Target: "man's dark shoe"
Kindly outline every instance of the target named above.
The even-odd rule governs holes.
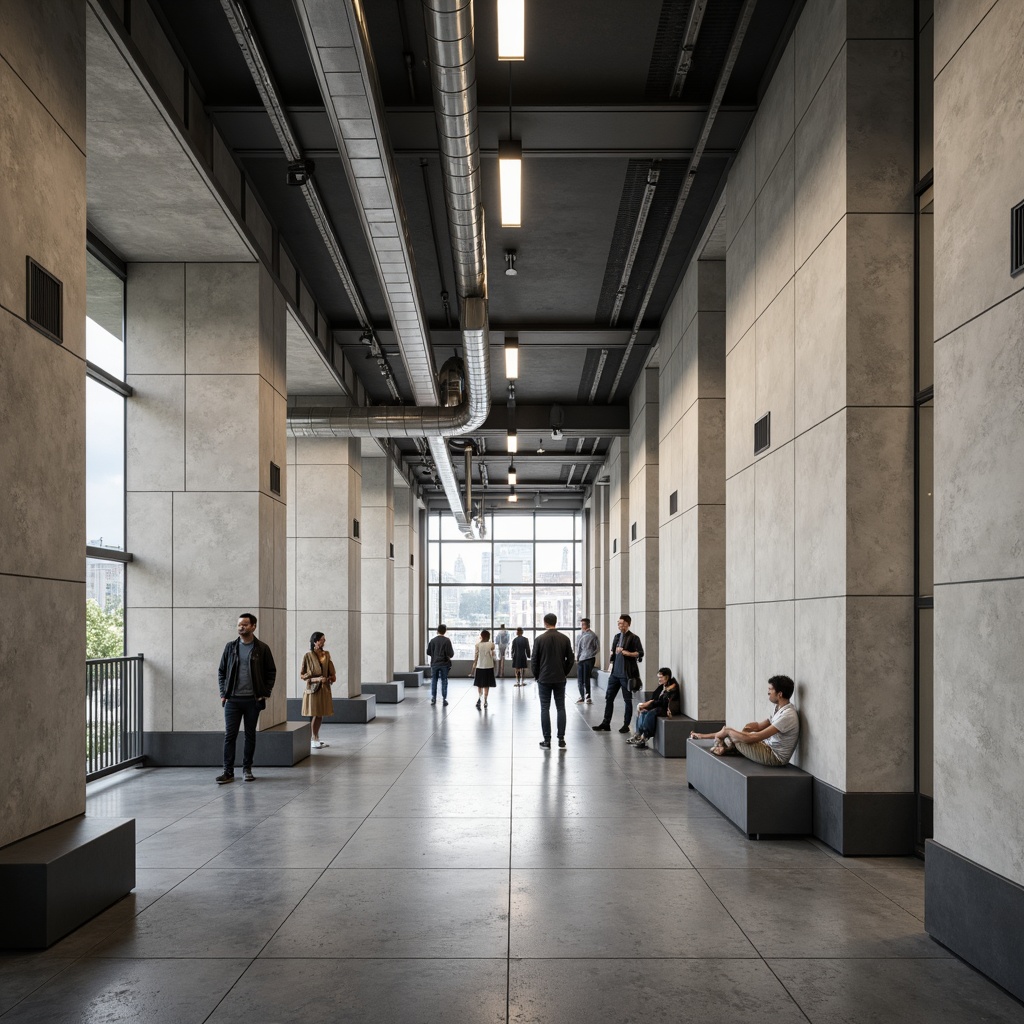
[[[561,739],[558,739],[558,747],[561,748],[565,748],[566,746],[565,740],[563,738],[559,738]]]
[[[619,733],[626,734],[630,732],[630,727],[627,725],[623,725],[618,731]]]
[[[543,740],[539,743],[539,747],[548,749],[552,746],[549,740]]]
[[[609,724],[603,722],[599,724],[592,727],[593,731],[611,731]]]
[[[255,777],[250,769],[243,769],[243,778],[245,782],[255,781]]]
[[[443,701],[443,706],[448,706],[449,702],[445,699]]]
[[[216,778],[216,782],[221,785],[231,783],[234,781],[234,777],[233,773],[226,772]]]

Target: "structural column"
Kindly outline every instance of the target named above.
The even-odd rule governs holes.
[[[287,443],[290,492],[288,507],[288,694],[300,698],[305,687],[298,678],[303,656],[309,649],[309,636],[314,632],[324,632],[338,674],[332,694],[337,698],[357,697],[361,691],[362,624],[360,610],[361,542],[354,532],[361,513],[361,442],[357,439],[331,438],[290,438]]]
[[[364,438],[362,442],[362,571],[361,601],[362,621],[362,682],[391,682],[394,671],[394,489],[392,463],[374,439]]]
[[[608,610],[613,625],[621,611],[628,611],[629,591],[629,574],[630,456],[629,438],[618,437],[611,442],[607,460],[605,464],[610,476],[608,491]]]
[[[86,306],[85,5],[60,1],[48,5],[6,4],[3,20],[9,31],[0,31],[0,92],[5,112],[0,120],[0,148],[6,167],[0,211],[0,457],[4,483],[0,490],[0,595],[4,626],[0,634],[0,693],[4,706],[0,734],[5,779],[0,797],[0,847],[85,811],[85,706],[83,682],[85,657],[85,328]],[[63,283],[63,343],[58,345],[26,322],[26,257],[31,257]]]
[[[393,467],[394,481],[394,641],[394,667],[400,671],[409,671],[416,665],[422,663],[425,656],[414,639],[416,597],[415,576],[415,553],[417,549],[417,518],[415,497],[411,487],[401,474],[397,467]]]
[[[659,580],[661,576],[659,561],[658,499],[659,490],[659,393],[657,369],[645,369],[630,397],[630,464],[628,533],[623,543],[629,553],[628,609],[633,619],[633,629],[640,636],[645,648],[645,658],[641,673],[649,689],[654,689],[657,669],[661,665],[659,599]]]
[[[659,342],[661,386],[662,470],[658,513],[663,543],[661,554],[664,565],[680,568],[661,575],[662,654],[666,665],[675,670],[682,686],[684,714],[705,721],[725,718],[725,489],[725,263],[700,259],[690,264],[664,323]]]
[[[258,616],[257,636],[272,647],[280,681],[260,720],[261,729],[285,722],[288,666],[286,638],[286,389],[285,302],[265,269],[259,264],[176,264],[131,264],[127,282],[126,368],[134,394],[128,403],[127,538],[134,555],[127,581],[128,648],[146,653],[146,729],[150,732],[221,731],[224,721],[216,686],[216,671],[224,644],[236,635],[236,616],[247,610]]]

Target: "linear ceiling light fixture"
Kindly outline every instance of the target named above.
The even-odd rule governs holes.
[[[514,427],[509,427],[507,434],[507,453],[515,455],[518,451],[518,443],[517,432]]]
[[[525,59],[525,0],[497,0],[498,44],[498,61],[516,61]]]
[[[510,139],[499,141],[499,169],[501,220],[501,227],[521,227],[522,219],[522,146],[519,140]]]
[[[507,501],[511,503],[518,503],[518,497],[515,486],[510,486],[510,492],[508,496]]]
[[[517,336],[506,337],[504,348],[505,362],[505,376],[509,381],[518,379],[519,373],[519,349]]]
[[[510,463],[508,471],[508,477],[507,481],[510,486],[515,486],[517,482],[517,472],[514,463]]]

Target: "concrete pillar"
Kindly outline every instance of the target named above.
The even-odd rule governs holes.
[[[416,601],[414,556],[417,542],[415,500],[412,490],[397,468],[393,466],[394,480],[394,544],[395,548],[394,567],[394,666],[399,671],[408,671],[418,664],[422,664],[422,656],[414,638],[414,609]]]
[[[594,552],[594,562],[596,573],[595,599],[591,610],[592,628],[598,631],[599,639],[603,645],[609,645],[611,639],[610,628],[614,632],[615,620],[621,609],[610,613],[609,582],[609,556],[610,552],[609,529],[609,500],[610,488],[605,484],[597,484],[593,491],[594,511],[593,534],[595,539]],[[603,466],[600,475],[605,475]]]
[[[611,477],[608,492],[608,610],[613,626],[622,611],[628,611],[629,593],[630,451],[628,438],[619,437],[612,440],[605,467]]]
[[[4,24],[12,30],[0,32],[0,88],[5,113],[0,120],[0,149],[7,165],[0,208],[0,421],[3,435],[0,458],[4,483],[0,493],[0,607],[4,610],[0,644],[0,693],[4,710],[0,732],[4,784],[0,802],[0,847],[84,812],[85,804],[85,354],[86,280],[85,245],[85,4],[63,1],[45,5],[23,2],[5,5]],[[32,257],[63,283],[63,344],[57,344],[26,323],[26,256]]]
[[[910,853],[913,841],[913,589],[913,278],[914,78],[913,5],[906,1],[881,8],[814,1],[805,7],[729,175],[727,221],[727,477],[728,481],[727,626],[727,718],[741,722],[766,716],[765,682],[774,672],[794,676],[803,725],[796,761],[815,777],[817,835],[845,853]],[[753,424],[771,413],[771,445],[754,455]]]
[[[679,568],[661,575],[662,656],[665,664],[676,671],[682,687],[684,712],[694,718],[709,720],[725,718],[725,526],[726,512],[725,449],[725,263],[699,260],[690,264],[663,324],[659,340],[661,408],[661,477],[659,509],[662,564]]]
[[[362,516],[361,520],[362,554],[361,608],[362,614],[362,682],[392,681],[395,666],[394,651],[394,491],[392,463],[373,439],[362,439]]]
[[[659,534],[657,517],[659,489],[659,392],[657,368],[645,370],[630,397],[630,438],[629,523],[624,544],[629,553],[628,607],[634,631],[640,636],[645,648],[645,659],[641,669],[644,680],[651,689],[655,685],[656,673],[661,664],[659,600]]]
[[[271,646],[278,669],[278,685],[259,722],[263,729],[285,721],[289,670],[286,639],[286,390],[285,303],[265,269],[256,264],[167,264],[131,264],[127,283],[126,350],[127,380],[136,391],[128,404],[127,537],[136,560],[129,566],[127,585],[128,649],[146,652],[146,730],[160,732],[222,730],[223,718],[216,687],[216,671],[223,645],[234,636],[237,614],[247,610],[258,616],[257,636]],[[280,469],[280,492],[272,486],[272,465]]]
[[[357,439],[329,438],[292,438],[287,441],[290,488],[287,529],[288,541],[288,696],[300,697],[305,687],[298,678],[303,655],[309,650],[309,637],[314,630],[325,633],[338,678],[332,692],[335,697],[357,697],[361,691],[361,540],[354,535],[355,523],[361,514],[361,442]]]
[[[948,3],[936,5],[934,31],[935,160],[934,679],[934,837],[926,853],[926,928],[935,938],[1022,1000],[1024,992],[1020,963],[1021,912],[1024,905],[1024,820],[1020,787],[1021,683],[1021,609],[1024,605],[1024,422],[1024,294],[1006,264],[1009,211],[1024,198],[1020,169],[1024,130],[1019,113],[1024,102],[1024,6],[1001,0],[980,10]]]

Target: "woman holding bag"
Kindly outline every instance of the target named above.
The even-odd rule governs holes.
[[[304,656],[299,676],[306,683],[301,712],[304,717],[311,717],[312,747],[318,749],[329,746],[319,739],[319,731],[323,717],[333,715],[333,702],[330,687],[336,680],[335,668],[329,654],[325,649],[325,635],[321,632],[313,632],[310,637],[310,650]]]
[[[487,708],[487,696],[489,689],[495,685],[494,667],[495,661],[495,645],[490,639],[490,631],[485,629],[480,632],[480,641],[474,647],[474,657],[470,672],[478,689],[478,700],[475,708],[480,709],[483,701],[483,707]]]

